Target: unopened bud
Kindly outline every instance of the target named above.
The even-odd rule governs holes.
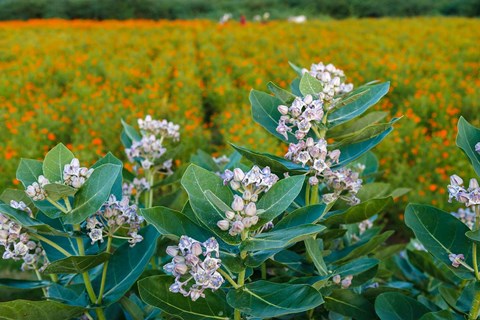
[[[450,178],[450,183],[453,185],[461,185],[463,184],[463,180],[457,175],[452,175]]]
[[[221,220],[217,222],[217,226],[223,231],[227,231],[229,229],[230,223],[229,221],[225,220]]]
[[[202,254],[202,247],[200,243],[198,242],[194,242],[191,248],[192,255],[193,253],[196,256],[198,256]]]
[[[179,251],[178,246],[168,246],[166,250],[166,252],[169,256],[174,257],[178,255]]]
[[[277,108],[278,111],[283,115],[287,115],[289,110],[289,108],[287,106],[283,105],[279,105]]]
[[[307,95],[303,98],[303,102],[306,104],[311,104],[313,102],[313,98],[312,95],[309,94]]]
[[[234,174],[234,180],[238,182],[240,182],[244,179],[245,175],[245,173],[239,168],[235,168],[233,172]]]
[[[238,195],[234,195],[234,201],[232,203],[232,209],[235,211],[242,211],[244,208],[244,200],[239,196]]]
[[[180,264],[176,264],[174,268],[174,271],[179,274],[182,275],[184,275],[188,270],[188,269],[187,265],[186,265],[182,263]]]
[[[227,219],[230,220],[234,219],[235,215],[235,213],[231,211],[226,211],[225,214]]]
[[[245,208],[245,214],[248,216],[253,216],[255,215],[257,210],[256,211],[256,206],[254,202],[250,202]]]
[[[470,189],[475,189],[479,188],[479,184],[477,180],[475,178],[471,178],[473,179],[470,179],[469,186]]]

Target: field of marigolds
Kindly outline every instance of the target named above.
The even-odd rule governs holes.
[[[357,86],[373,79],[391,82],[390,92],[376,107],[376,111],[387,111],[390,117],[403,117],[395,126],[395,130],[375,151],[380,161],[383,179],[397,186],[413,188],[407,196],[409,201],[441,205],[447,201],[446,187],[450,175],[458,171],[469,177],[473,173],[460,153],[453,153],[457,118],[462,115],[475,126],[480,125],[480,49],[480,21],[473,19],[420,18],[365,20],[317,21],[297,25],[281,22],[241,25],[235,21],[225,25],[207,21],[151,22],[147,21],[99,22],[54,20],[0,23],[0,184],[2,188],[19,183],[12,179],[20,158],[40,158],[58,142],[62,142],[80,158],[91,163],[110,149],[119,157],[125,158],[119,135],[121,131],[121,118],[130,123],[149,114],[181,124],[182,150],[179,161],[187,162],[191,154],[200,148],[218,155],[231,152],[228,142],[278,154],[278,141],[252,122],[248,95],[251,88],[264,89],[270,80],[286,88],[295,73],[287,67],[288,60],[307,69],[312,62],[332,63],[344,70],[348,80]]]

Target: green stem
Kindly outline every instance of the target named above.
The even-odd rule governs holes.
[[[58,281],[58,276],[55,274],[50,274],[50,277],[53,282],[57,283]]]
[[[261,269],[261,278],[262,280],[266,280],[267,278],[267,273],[266,262],[264,262],[263,264],[262,262]]]
[[[63,198],[66,205],[66,208],[68,212],[72,211],[72,209],[68,196]]]
[[[34,270],[38,280],[41,281],[43,281],[43,279],[40,273],[36,267],[35,266]],[[44,295],[46,298],[48,295],[46,289],[43,287],[41,288]]]
[[[232,286],[236,289],[240,288],[239,287],[235,281],[227,274],[229,273],[227,273],[221,269],[218,269],[218,271]]]
[[[96,304],[99,305],[103,302],[102,301],[105,288],[106,279],[109,261],[108,259],[104,264],[102,272],[102,275],[100,289],[99,293]],[[108,236],[106,252],[110,254],[112,242],[112,237],[110,236]]]
[[[150,260],[151,266],[152,264],[152,269],[154,270],[158,269],[157,261],[156,260],[156,256],[153,256]]]
[[[306,206],[309,206],[310,204],[310,198],[311,190],[310,192],[311,188],[310,183],[307,181],[305,196],[305,200]]]
[[[30,232],[30,236],[31,236],[43,242],[44,242],[54,248],[61,253],[67,257],[73,256],[71,254],[54,242],[38,234],[31,234]]]
[[[310,191],[310,205],[318,204],[318,185],[315,185],[314,187],[313,185]]]
[[[478,317],[480,310],[480,291],[477,291],[472,302],[472,307],[469,314],[469,320],[476,320]],[[480,281],[480,277],[478,268],[477,255],[477,246],[476,242],[473,242],[472,256],[473,262],[473,266],[475,275],[477,282]],[[476,213],[474,231],[478,230],[480,226],[480,206],[478,205],[476,206],[475,207],[475,215]]]
[[[61,205],[60,204],[49,197],[46,197],[46,200],[50,203],[55,207],[65,214],[68,214],[68,212],[66,208]]]
[[[96,303],[97,299],[90,280],[88,272],[83,272],[82,275],[88,295],[92,303]],[[85,256],[85,251],[83,243],[83,239],[80,237],[76,237],[77,244],[79,253],[81,256]],[[80,225],[78,224],[73,225],[75,231],[80,231],[81,229]],[[96,311],[98,316],[98,308]]]

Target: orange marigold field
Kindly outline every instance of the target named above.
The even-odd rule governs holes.
[[[479,126],[480,88],[480,21],[475,19],[419,18],[401,19],[314,21],[299,25],[282,22],[241,25],[235,22],[223,26],[207,21],[154,22],[150,21],[106,21],[102,22],[50,20],[0,23],[0,119],[3,129],[0,134],[0,185],[4,187],[15,184],[14,173],[20,157],[39,158],[58,141],[65,143],[82,159],[93,161],[108,150],[123,157],[120,140],[121,118],[131,123],[147,114],[167,118],[182,125],[183,154],[180,161],[188,161],[189,155],[199,147],[221,155],[228,141],[279,154],[285,149],[252,121],[249,112],[248,92],[252,88],[264,90],[269,79],[285,87],[296,75],[286,67],[289,61],[307,67],[314,62],[330,62],[345,70],[348,79],[357,85],[376,79],[392,81],[391,91],[375,109],[388,111],[391,117],[404,115],[392,135],[376,149],[383,171],[383,178],[397,186],[406,186],[412,188],[407,200],[444,204],[448,197],[445,190],[449,175],[460,172],[464,176],[473,176],[465,157],[457,152],[452,142],[455,138],[457,119],[461,114],[475,125]]]

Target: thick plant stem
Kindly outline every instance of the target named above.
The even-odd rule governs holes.
[[[57,202],[52,199],[49,197],[47,197],[46,200],[59,210],[63,213],[66,214],[68,214],[69,211],[64,207]]]
[[[480,310],[480,291],[477,291],[472,302],[472,306],[469,315],[469,320],[477,320]],[[473,265],[475,276],[478,283],[480,281],[480,277],[478,268],[477,255],[477,246],[476,242],[473,243],[472,254]],[[480,207],[478,204],[475,208],[475,215],[476,213],[474,231],[478,230],[480,226]]]
[[[309,206],[310,205],[311,189],[310,183],[307,180],[306,189],[305,196],[305,200],[306,206]]]
[[[67,211],[70,212],[72,209],[68,196],[63,198],[66,206]]]
[[[316,186],[312,186],[310,192],[311,193],[310,198],[310,205],[318,204],[319,199],[318,194],[318,185],[314,185]]]
[[[104,264],[102,272],[102,275],[100,289],[98,297],[96,302],[98,305],[102,303],[102,300],[105,288],[106,278],[107,274],[108,266],[109,261],[107,260]],[[110,254],[112,242],[112,237],[110,236],[108,236],[106,252]]]
[[[82,277],[84,281],[85,287],[91,302],[95,304],[97,300],[97,298],[92,286],[89,276],[88,272],[82,272]],[[81,256],[85,256],[85,251],[83,241],[84,240],[80,237],[76,237],[77,244],[79,253]],[[105,317],[103,313],[103,310],[98,308],[95,310],[96,312],[99,320],[101,320],[105,319]],[[73,227],[75,231],[80,231],[81,229],[80,225],[76,223]]]
[[[36,267],[35,266],[34,270],[38,280],[41,281],[43,281],[43,279],[40,273]],[[47,293],[46,289],[43,287],[41,288],[43,293],[46,298],[48,294]]]
[[[235,282],[228,274],[229,273],[227,273],[221,269],[218,269],[218,271],[232,286],[236,289],[240,287]]]
[[[72,255],[54,242],[38,234],[35,234],[29,233],[30,235],[31,236],[43,242],[44,242],[52,247],[67,257],[69,257]]]
[[[245,277],[246,270],[245,269],[241,271],[238,276],[238,280],[237,283],[238,287],[242,287],[244,285]],[[241,320],[241,314],[240,310],[236,309],[234,311],[234,320]]]

